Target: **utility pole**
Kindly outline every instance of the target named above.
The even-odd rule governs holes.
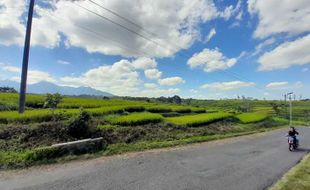
[[[292,126],[292,98],[293,92],[288,93],[286,94],[289,98],[290,112],[289,110],[290,114],[290,120],[289,125]]]
[[[22,68],[21,79],[20,87],[19,106],[19,113],[23,113],[25,110],[26,91],[27,81],[28,66],[29,56],[30,44],[31,34],[32,22],[33,12],[35,0],[30,0],[30,4],[29,7],[27,24],[25,40],[23,58]]]

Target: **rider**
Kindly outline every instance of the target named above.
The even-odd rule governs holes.
[[[293,126],[291,126],[289,132],[288,130],[288,135],[294,139],[294,143],[296,144],[298,142],[296,136],[296,135],[300,135],[299,134]]]

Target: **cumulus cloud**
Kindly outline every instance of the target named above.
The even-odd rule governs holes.
[[[159,81],[158,81],[160,85],[165,86],[171,86],[185,83],[185,81],[180,77],[171,77],[169,78],[159,79]]]
[[[148,79],[152,79],[150,80],[155,79],[159,79],[161,77],[162,73],[163,72],[161,72],[157,69],[149,69],[144,71],[145,77]]]
[[[6,65],[2,67],[2,70],[9,72],[16,73],[20,73],[21,71],[21,69],[17,67],[13,66]]]
[[[56,79],[52,77],[49,73],[43,71],[35,70],[29,70],[28,73],[27,83],[30,84],[34,84],[43,81],[51,82],[56,83]],[[16,74],[19,76],[14,76],[9,79],[17,82],[20,82],[20,79],[21,69],[17,67],[8,65],[6,65],[2,67],[2,70],[11,73]]]
[[[270,35],[281,33],[286,33],[290,35],[296,35],[301,33],[310,31],[310,26],[309,22],[310,18],[310,1],[306,0],[288,1],[278,0],[248,0],[248,10],[250,14],[254,15],[258,15],[259,22],[257,27],[254,33],[254,37],[259,38],[264,38]]]
[[[153,83],[144,83],[144,87],[149,88],[156,88],[159,86],[157,84]]]
[[[259,70],[263,71],[267,71],[279,69],[285,69],[295,65],[302,65],[309,64],[310,62],[310,56],[309,52],[310,46],[310,34],[303,37],[299,38],[294,41],[290,42],[284,42],[274,49],[272,51],[264,53],[259,59],[258,61],[260,65],[259,66]]]
[[[207,84],[202,85],[201,88],[205,89],[220,90],[232,90],[242,88],[248,87],[252,87],[256,85],[254,82],[250,82],[236,81],[231,81],[229,82],[218,82]]]
[[[208,36],[207,35],[204,41],[204,43],[206,43],[210,41],[216,34],[216,32],[215,28],[212,28],[209,33]]]
[[[132,62],[134,63],[132,63],[135,68],[137,69],[141,69],[145,70],[149,69],[156,68],[157,64],[156,60],[154,59],[143,57],[141,58],[139,58],[134,61]]]
[[[288,87],[289,85],[290,84],[286,81],[282,82],[272,82],[266,85],[266,88],[269,89],[274,89],[272,90],[277,89],[284,89]]]
[[[155,1],[144,1],[116,0],[112,1],[96,0],[96,2],[116,12],[136,24],[132,24],[119,18],[107,11],[97,6],[89,1],[54,1],[46,1],[50,6],[39,7],[38,5],[35,7],[36,15],[33,20],[33,24],[32,45],[38,45],[50,48],[58,47],[61,41],[60,33],[64,36],[66,47],[78,47],[83,48],[92,53],[97,52],[109,55],[120,55],[128,57],[141,57],[142,55],[152,57],[167,57],[172,56],[180,50],[189,48],[200,35],[199,27],[201,23],[205,23],[216,18],[221,17],[227,19],[232,15],[235,9],[231,6],[224,9],[224,12],[219,11],[212,0],[187,0]],[[22,18],[25,11],[25,1],[17,0],[1,0],[0,25],[0,44],[9,45],[15,44],[22,45],[24,36],[25,26]],[[137,33],[141,34],[150,39],[149,41],[125,30],[119,26],[117,26],[108,21],[89,13],[79,6],[85,7],[118,23]],[[13,11],[6,8],[12,6],[22,7]],[[172,42],[178,42],[178,46],[174,46]],[[147,31],[141,29],[146,27]],[[158,44],[151,42],[155,40]]]
[[[23,13],[25,9],[25,5],[26,1],[16,0],[0,0],[0,43],[7,46],[15,44],[20,45],[24,44],[23,43],[24,26],[21,22],[20,17],[22,13]],[[14,11],[12,11],[11,7],[14,7]]]
[[[134,93],[138,90],[138,86],[140,83],[139,75],[130,61],[126,60],[121,60],[111,65],[104,65],[90,70],[77,77],[73,77],[69,76],[60,78],[60,81],[64,84],[80,86],[88,86],[104,91],[108,91],[114,94],[121,95],[130,95]]]
[[[237,59],[235,58],[230,58],[230,59],[226,57],[217,49],[209,49],[205,48],[202,52],[198,53],[196,53],[189,59],[187,63],[191,68],[202,67],[205,72],[210,72],[218,70],[224,70],[229,68],[235,65],[237,61]]]

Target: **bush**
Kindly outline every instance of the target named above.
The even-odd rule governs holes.
[[[79,139],[82,138],[87,137],[90,135],[92,123],[92,118],[91,114],[83,110],[81,110],[80,114],[77,116],[71,119],[70,123],[68,127],[68,133],[72,136]]]

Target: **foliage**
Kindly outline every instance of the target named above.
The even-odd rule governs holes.
[[[68,127],[68,133],[72,136],[79,139],[82,138],[84,138],[90,136],[91,129],[92,123],[92,116],[87,112],[83,110],[81,110],[78,116],[72,118]]]
[[[17,92],[14,88],[8,87],[0,87],[0,93],[17,93]]]
[[[190,127],[202,125],[210,123],[216,121],[222,120],[231,116],[233,116],[229,113],[225,112],[220,112],[216,113],[207,113],[201,114],[191,115],[176,117],[170,117],[166,118],[167,121],[176,125],[181,126],[186,126]]]
[[[54,94],[48,94],[50,93],[46,94],[45,102],[44,104],[44,108],[50,108],[54,109],[58,107],[56,106],[61,102],[63,97],[58,93]]]

